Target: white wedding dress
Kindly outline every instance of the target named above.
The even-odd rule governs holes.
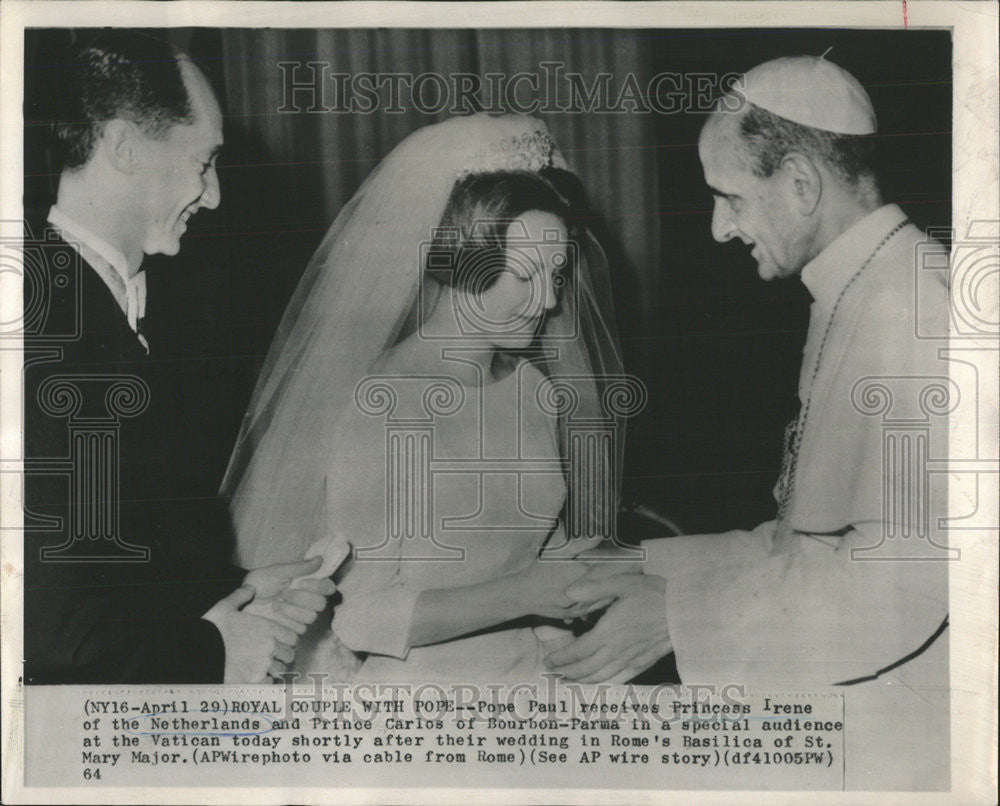
[[[385,157],[339,214],[311,260],[289,304],[261,372],[221,489],[231,500],[239,563],[250,568],[302,559],[319,543],[331,559],[350,541],[357,556],[338,582],[342,599],[335,607],[333,626],[319,622],[298,642],[294,671],[323,673],[327,682],[362,680],[537,682],[543,655],[569,634],[547,625],[533,630],[527,620],[430,646],[406,647],[414,607],[421,591],[474,584],[515,572],[535,560],[539,548],[564,542],[556,522],[567,498],[562,435],[567,418],[607,418],[606,391],[621,374],[607,260],[596,238],[581,223],[573,245],[573,270],[538,338],[538,364],[523,362],[500,381],[461,387],[458,407],[433,419],[433,438],[427,436],[427,407],[442,402],[405,369],[378,381],[399,398],[392,413],[359,404],[358,392],[436,303],[432,284],[423,283],[422,247],[439,225],[454,184],[469,173],[542,172],[571,191],[575,181],[542,122],[522,115],[479,115],[451,119],[415,131]],[[430,467],[392,465],[385,445],[408,430],[411,449],[425,439],[434,447]],[[388,517],[392,495],[417,491],[430,483],[433,507],[411,506],[400,523]],[[540,405],[539,388],[557,382],[572,410]],[[575,527],[583,536],[606,532],[605,526],[583,516]],[[617,459],[624,444],[623,417],[614,415]],[[571,540],[573,551],[589,548],[591,540]],[[603,487],[615,493],[618,479],[609,477]],[[569,490],[570,507],[585,494]],[[460,552],[442,560],[443,545]],[[431,512],[418,526],[404,521]],[[396,471],[403,484],[388,480]]]
[[[539,399],[545,379],[531,364],[523,360],[511,374],[496,382],[462,387],[463,399],[453,412],[435,418],[431,450],[431,525],[437,545],[421,536],[405,540],[389,537],[391,516],[387,511],[387,430],[397,421],[427,419],[423,397],[428,383],[419,379],[386,379],[399,398],[388,425],[385,418],[354,411],[338,428],[341,453],[331,460],[327,501],[327,514],[335,514],[339,532],[327,551],[338,553],[337,540],[349,539],[357,556],[340,587],[343,599],[336,609],[332,627],[315,644],[298,647],[295,671],[340,676],[346,672],[342,642],[355,651],[370,653],[353,680],[381,682],[510,683],[539,681],[546,647],[529,625],[499,627],[434,645],[410,648],[405,644],[420,591],[478,584],[521,570],[534,561],[545,541],[561,542],[561,532],[552,533],[565,498],[565,485],[559,457],[555,418],[541,409]],[[425,559],[448,552],[449,558]]]

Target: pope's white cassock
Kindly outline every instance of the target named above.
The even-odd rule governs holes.
[[[799,384],[801,437],[784,516],[751,530],[648,541],[646,571],[666,578],[667,620],[681,678],[687,684],[743,684],[762,693],[852,683],[837,689],[846,695],[847,788],[916,788],[947,785],[948,721],[947,565],[936,527],[944,512],[946,476],[922,474],[925,461],[946,456],[947,363],[938,355],[945,340],[925,335],[947,333],[948,291],[943,280],[919,275],[918,248],[927,249],[927,237],[893,204],[876,210],[838,237],[801,272],[813,300]],[[902,665],[897,662],[920,650],[937,633],[936,641]]]

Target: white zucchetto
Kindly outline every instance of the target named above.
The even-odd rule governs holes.
[[[821,57],[802,55],[775,59],[752,68],[737,83],[747,101],[785,119],[818,129],[844,135],[867,135],[877,132],[876,116],[869,96],[857,79],[845,70]]]

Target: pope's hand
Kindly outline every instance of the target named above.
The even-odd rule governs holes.
[[[606,591],[603,586],[587,584],[610,577],[628,574],[642,574],[642,562],[631,560],[625,560],[618,557],[610,559],[605,555],[583,552],[576,557],[584,562],[588,571],[572,585],[571,592],[567,591],[567,598],[576,598],[580,596],[601,596],[597,599],[577,599],[579,608],[585,613],[601,610],[615,600],[617,593],[605,595]]]
[[[591,580],[583,579],[569,586],[566,592],[568,597],[584,602],[614,601],[592,630],[574,640],[572,644],[547,655],[546,662],[551,670],[567,679],[588,683],[623,683],[644,671],[672,650],[666,624],[665,580],[658,576],[631,573],[610,575]]]

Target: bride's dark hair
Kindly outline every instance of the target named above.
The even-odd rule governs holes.
[[[482,291],[490,287],[504,269],[508,232],[511,222],[530,210],[551,213],[565,222],[571,240],[575,237],[575,203],[555,185],[569,185],[558,176],[567,172],[548,168],[545,175],[517,171],[470,175],[456,182],[426,256],[424,274],[441,284],[464,290]]]

